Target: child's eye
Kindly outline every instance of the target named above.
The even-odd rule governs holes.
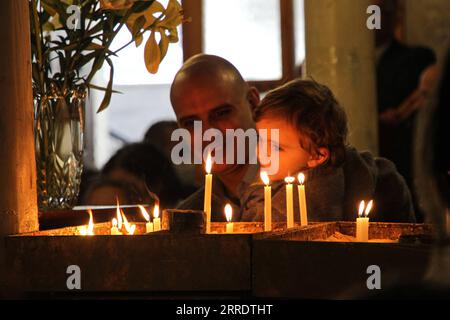
[[[273,143],[272,146],[273,150],[278,151],[284,151],[283,148],[282,148],[277,144]]]

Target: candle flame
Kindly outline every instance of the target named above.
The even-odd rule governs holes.
[[[116,213],[118,224],[118,229],[121,230],[122,228],[122,216],[120,208],[119,201],[118,197],[116,197],[117,201]]]
[[[87,235],[87,230],[86,226],[81,226],[79,230],[80,235],[85,236]]]
[[[135,231],[136,227],[136,225],[134,224],[132,224],[128,233],[130,234],[128,235],[133,235]]]
[[[297,178],[300,184],[303,185],[305,181],[305,175],[303,173],[299,173]]]
[[[261,179],[266,186],[268,186],[270,183],[269,177],[266,171],[261,171],[260,175]]]
[[[127,219],[125,214],[124,214],[123,210],[120,209],[120,213],[121,213],[123,219],[123,223],[126,231],[129,235],[132,235],[134,233],[136,226],[134,224],[130,224]]]
[[[153,217],[155,218],[159,218],[159,204],[155,204],[153,211]]]
[[[372,209],[373,201],[374,200],[370,200],[366,207],[365,211],[365,215],[367,218],[369,214],[371,209]]]
[[[360,203],[358,212],[358,216],[361,217],[362,217],[363,211],[364,213],[365,203],[363,199]]]
[[[146,221],[148,222],[150,221],[150,217],[148,213],[145,208],[141,205],[138,205],[139,209],[140,209],[141,213]]]
[[[294,182],[295,180],[295,178],[290,176],[289,176],[285,178],[285,182],[288,184],[290,184]]]
[[[88,212],[90,216],[88,227],[87,232],[88,230],[88,235],[94,235],[94,227],[93,218],[93,214],[91,209],[88,209]]]
[[[231,222],[232,220],[232,206],[230,204],[226,204],[224,209],[227,222]]]
[[[94,227],[92,210],[90,209],[88,209],[89,216],[90,216],[87,228],[86,226],[81,226],[79,231],[81,236],[82,234],[83,236],[90,235],[94,235]]]
[[[206,160],[205,169],[207,174],[210,174],[211,172],[212,166],[211,153],[209,152]]]

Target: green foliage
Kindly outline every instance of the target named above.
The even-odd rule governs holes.
[[[57,87],[59,92],[65,92],[75,85],[85,85],[87,88],[104,91],[104,97],[97,112],[102,111],[109,105],[112,93],[114,68],[111,57],[117,55],[120,50],[133,43],[137,46],[142,45],[144,33],[151,33],[145,46],[144,60],[147,70],[151,73],[156,73],[161,61],[166,55],[169,43],[178,42],[177,26],[183,22],[183,11],[177,0],[170,0],[166,8],[156,0],[29,0],[30,11],[33,87],[35,95],[49,95],[51,88]],[[130,41],[115,52],[109,49],[115,37],[124,25],[130,32]],[[100,87],[92,83],[93,77],[103,66],[106,61],[110,69],[109,81],[106,87]],[[70,5],[77,5],[80,9],[80,28],[70,28],[71,11],[67,12]],[[156,40],[156,32],[160,35],[158,43]]]

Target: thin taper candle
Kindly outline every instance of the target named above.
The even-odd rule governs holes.
[[[204,204],[204,210],[206,214],[206,232],[210,234],[211,224],[211,212],[212,190],[212,176],[211,172],[212,166],[211,154],[209,152],[206,162],[205,169],[206,173],[205,178],[205,183]]]
[[[364,200],[360,202],[358,213],[358,217],[356,221],[356,240],[360,242],[367,242],[369,239],[369,220],[368,216],[372,207],[373,203],[373,199],[372,201],[371,199],[365,208],[365,204]]]
[[[267,231],[271,231],[272,229],[272,220],[271,199],[271,186],[269,185],[270,181],[267,172],[263,171],[262,171],[260,175],[261,175],[261,179],[265,185],[264,188],[264,230]]]
[[[287,228],[291,228],[294,227],[294,220],[293,199],[293,187],[292,183],[295,181],[295,177],[287,177],[285,178],[286,186],[286,206],[287,224]]]
[[[300,173],[298,176],[299,185],[298,186],[299,203],[300,209],[300,220],[301,226],[307,226],[308,224],[307,210],[307,206],[305,190],[305,177],[303,173]]]

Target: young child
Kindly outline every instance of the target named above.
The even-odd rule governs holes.
[[[260,147],[270,150],[270,144],[278,154],[279,170],[270,176],[272,189],[272,215],[274,221],[286,221],[286,195],[284,178],[288,176],[296,177],[300,171],[306,175],[305,185],[309,221],[330,221],[355,220],[357,216],[357,209],[360,201],[374,199],[374,206],[370,214],[370,221],[403,222],[414,222],[415,218],[410,193],[404,179],[397,171],[394,164],[389,160],[372,156],[369,152],[360,152],[347,144],[347,118],[345,112],[327,87],[310,80],[294,80],[268,93],[255,110],[256,129],[279,129],[279,140],[274,142],[270,136],[266,139],[261,135]],[[241,197],[241,221],[262,221],[264,201],[262,182],[251,184]],[[294,206],[295,220],[299,221],[299,216],[297,188],[294,188]],[[261,171],[269,165],[260,159]]]

